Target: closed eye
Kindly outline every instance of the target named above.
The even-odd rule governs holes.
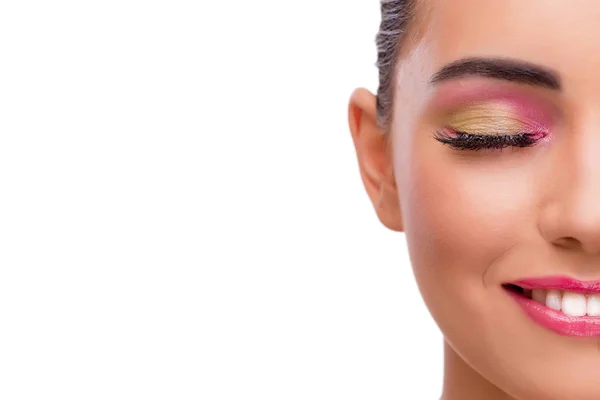
[[[534,133],[500,134],[492,134],[488,135],[472,134],[465,132],[449,130],[446,129],[435,132],[434,139],[457,150],[470,151],[475,151],[489,149],[500,150],[509,147],[514,147],[523,148],[533,146],[546,135],[538,132]]]

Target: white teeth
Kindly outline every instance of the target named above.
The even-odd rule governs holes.
[[[570,292],[563,292],[559,290],[555,290],[533,289],[527,297],[531,298],[538,303],[544,304],[548,307],[555,310],[560,311],[569,316],[589,316],[600,317],[600,293],[589,294]]]
[[[533,290],[532,291],[532,299],[542,304],[546,304],[546,290],[542,289],[535,289]]]
[[[561,310],[562,294],[560,291],[556,290],[548,290],[546,297],[546,306],[552,309],[557,310]]]
[[[564,292],[562,297],[562,301],[561,308],[563,313],[570,316],[582,316],[586,315],[587,307],[587,301],[585,295],[580,293]]]
[[[592,294],[588,296],[587,303],[587,314],[590,316],[600,316],[600,294]]]

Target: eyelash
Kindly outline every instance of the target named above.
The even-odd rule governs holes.
[[[475,151],[487,149],[500,150],[509,147],[517,147],[521,148],[532,147],[541,139],[546,135],[540,135],[540,133],[520,133],[513,135],[482,135],[470,134],[465,132],[455,131],[450,135],[445,131],[437,131],[434,136],[434,139],[457,150],[471,151]]]

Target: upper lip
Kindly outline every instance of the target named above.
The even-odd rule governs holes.
[[[600,280],[592,281],[583,281],[565,276],[550,276],[546,277],[541,277],[527,278],[511,282],[507,282],[507,284],[518,286],[524,289],[544,289],[548,290],[552,289],[564,291],[586,293],[600,293]]]

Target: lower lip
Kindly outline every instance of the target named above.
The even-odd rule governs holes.
[[[513,292],[508,292],[531,319],[543,327],[563,336],[582,337],[595,337],[600,336],[600,317],[594,317],[586,316],[578,317],[568,316],[559,311],[551,309],[539,303],[534,300]]]

